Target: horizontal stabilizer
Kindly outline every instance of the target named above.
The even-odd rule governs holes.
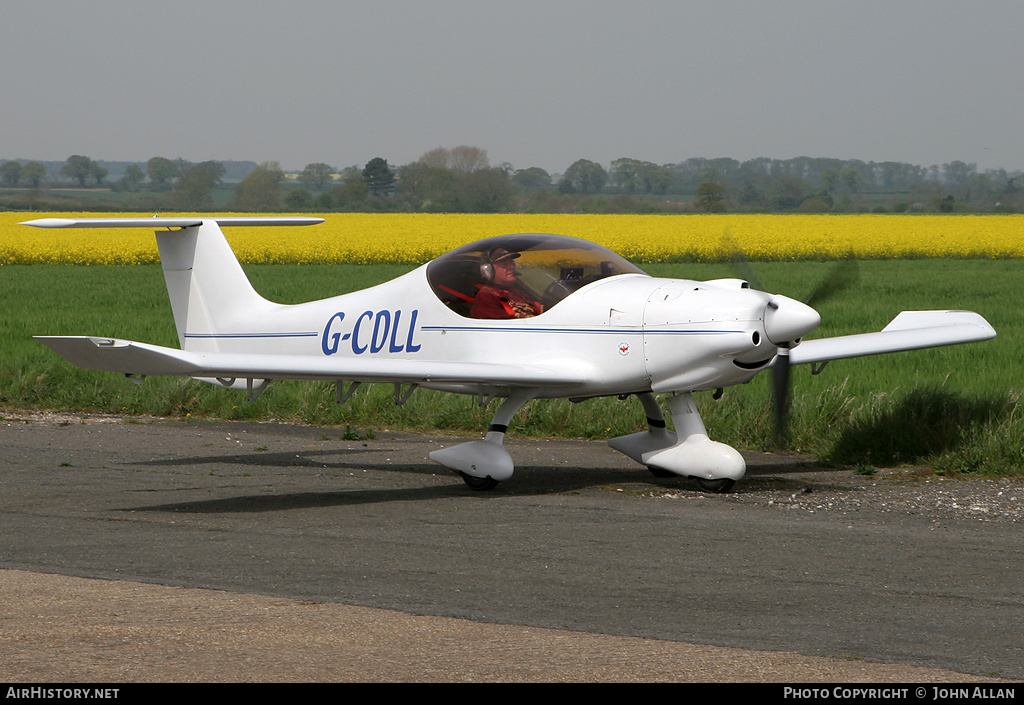
[[[804,341],[790,351],[790,364],[816,363],[848,358],[928,348],[986,340],[996,336],[995,330],[981,315],[968,311],[903,311],[880,332],[836,337]]]
[[[209,378],[233,378],[315,380],[339,380],[436,384],[499,384],[505,386],[527,387],[541,385],[578,384],[588,380],[581,370],[534,365],[427,361],[387,358],[354,358],[215,352],[191,352],[131,341],[108,338],[80,336],[35,337],[36,339],[77,366],[90,369],[140,376],[171,376]]]
[[[181,228],[201,226],[204,220],[217,222],[220,226],[298,226],[319,224],[325,221],[321,218],[305,217],[225,217],[219,216],[202,218],[197,216],[185,217],[166,217],[154,216],[150,218],[84,218],[80,219],[60,218],[45,218],[20,223],[24,225],[45,228]]]

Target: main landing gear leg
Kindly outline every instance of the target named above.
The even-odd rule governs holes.
[[[508,425],[515,414],[532,396],[527,393],[519,392],[511,395],[503,402],[492,420],[485,438],[432,452],[429,457],[442,465],[458,472],[468,486],[475,490],[487,490],[494,489],[500,481],[507,479],[513,474],[514,464],[503,444]]]
[[[661,408],[653,394],[648,392],[637,395],[643,406],[647,418],[648,430],[611,439],[607,442],[611,447],[625,454],[640,463],[645,463],[643,456],[648,453],[674,445],[677,441],[677,435],[667,430],[665,421]],[[673,477],[675,473],[648,466],[652,473],[659,477]]]
[[[652,408],[657,406],[652,395],[640,395],[648,418],[649,431],[612,439],[610,445],[646,466],[657,476],[679,475],[695,478],[706,491],[727,492],[745,472],[745,462],[739,452],[727,445],[710,440],[690,392],[669,397],[668,404],[676,434],[658,430]]]

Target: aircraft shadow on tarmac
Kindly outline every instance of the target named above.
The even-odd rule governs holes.
[[[201,514],[208,513],[250,513],[324,507],[336,507],[402,501],[429,501],[459,496],[483,499],[536,496],[585,490],[625,484],[648,484],[652,492],[672,491],[705,494],[693,479],[685,478],[656,478],[640,466],[606,467],[582,467],[525,464],[517,466],[514,478],[487,492],[477,492],[466,487],[454,472],[451,485],[368,489],[364,488],[251,495],[145,506],[127,507],[121,511],[144,511]],[[380,449],[344,449],[314,450],[304,449],[298,452],[268,453],[264,452],[185,457],[128,463],[137,466],[164,466],[241,465],[256,468],[280,468],[311,469],[331,473],[371,472],[389,474],[438,476],[450,473],[434,463],[409,464],[405,463],[332,460],[338,456],[365,456],[370,453],[381,453]],[[800,458],[760,454],[748,464],[747,477],[739,482],[733,492],[758,492],[767,489],[791,489],[804,484],[796,480],[779,478],[779,474],[822,473],[823,469]],[[817,483],[819,490],[828,488],[826,484]]]

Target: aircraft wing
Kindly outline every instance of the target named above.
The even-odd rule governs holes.
[[[545,385],[576,384],[587,381],[587,375],[578,368],[537,365],[513,365],[492,363],[422,361],[407,359],[318,357],[310,356],[211,352],[192,352],[132,341],[90,336],[37,336],[36,339],[77,366],[89,369],[142,376],[174,376],[204,378],[230,378],[318,380],[344,380],[370,382],[391,382],[435,384],[493,384],[518,387]]]
[[[847,358],[927,348],[985,340],[995,337],[996,332],[982,316],[974,312],[949,310],[945,311],[905,311],[900,313],[880,332],[844,336],[804,341],[790,351],[790,365],[815,363]]]

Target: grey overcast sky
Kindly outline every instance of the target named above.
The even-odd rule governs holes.
[[[63,160],[74,153],[107,160],[145,160],[153,156],[202,160],[277,160],[287,170],[322,161],[343,169],[381,155],[394,165],[408,164],[430,149],[467,144],[487,149],[491,162],[560,172],[581,157],[606,165],[621,156],[667,164],[691,157],[788,158],[799,156],[906,162],[927,166],[959,160],[987,168],[1024,169],[1024,2],[1017,0],[570,0],[296,0],[281,2],[254,0],[0,0],[0,158]]]

